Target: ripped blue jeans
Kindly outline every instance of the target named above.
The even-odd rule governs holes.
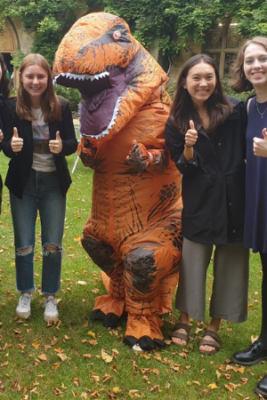
[[[38,209],[39,211],[41,226],[41,236],[43,260],[42,271],[42,293],[49,295],[57,293],[60,288],[61,268],[63,248],[62,243],[66,205],[66,199],[61,192],[57,172],[41,172],[32,170],[28,181],[23,193],[23,197],[21,200],[10,192],[10,201],[14,233],[16,276],[16,280],[17,290],[21,292],[30,292],[35,289],[34,280],[34,259],[35,237],[35,229],[37,214]]]

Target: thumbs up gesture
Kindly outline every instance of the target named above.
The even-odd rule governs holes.
[[[262,131],[262,133],[263,139],[256,137],[253,138],[253,151],[255,156],[258,156],[267,158],[267,131],[265,127]]]
[[[185,135],[185,146],[189,148],[194,146],[198,138],[198,133],[195,128],[194,122],[191,120],[190,119],[189,124],[190,129],[188,129]]]
[[[262,133],[264,140],[267,140],[267,130],[265,127],[262,131]]]
[[[19,137],[17,128],[15,126],[13,129],[13,135],[11,141],[11,145],[12,151],[16,153],[21,152],[21,151],[23,147],[23,139]]]
[[[49,148],[51,153],[56,154],[57,154],[61,153],[63,146],[62,144],[62,140],[60,136],[60,132],[58,130],[56,133],[56,139],[54,140],[50,140],[49,143]]]

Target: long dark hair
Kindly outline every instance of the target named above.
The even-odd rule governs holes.
[[[9,80],[7,74],[7,68],[3,57],[1,53],[0,55],[0,63],[2,71],[2,77],[0,81],[0,93],[3,97],[8,98],[10,93]]]
[[[249,40],[247,40],[240,50],[234,63],[232,67],[232,72],[231,74],[233,77],[231,84],[231,88],[236,92],[238,93],[250,91],[253,89],[253,85],[246,78],[244,71],[244,57],[245,51],[250,44],[255,44],[263,46],[267,52],[267,38],[261,36],[257,36]]]
[[[189,120],[193,120],[197,129],[201,128],[201,121],[190,95],[184,87],[187,76],[191,68],[200,63],[205,63],[210,65],[214,70],[216,78],[216,83],[215,90],[206,102],[207,110],[210,120],[210,127],[205,130],[209,133],[215,131],[218,126],[221,125],[233,110],[233,105],[228,100],[223,93],[222,85],[221,84],[218,70],[212,58],[205,54],[200,54],[192,57],[185,63],[180,72],[179,75],[176,88],[176,92],[170,115],[170,122],[184,135],[189,128]]]
[[[42,55],[38,54],[27,54],[22,61],[19,71],[20,75],[20,81],[18,90],[16,107],[16,111],[20,119],[33,121],[35,119],[33,114],[31,110],[31,104],[30,97],[27,91],[25,90],[21,80],[21,76],[26,68],[33,65],[37,65],[43,68],[47,74],[48,78],[47,87],[45,91],[42,96],[42,102],[41,107],[43,115],[44,120],[46,123],[51,122],[56,120],[61,121],[62,120],[60,103],[54,91],[51,69],[48,62]]]

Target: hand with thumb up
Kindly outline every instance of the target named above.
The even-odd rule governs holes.
[[[14,127],[13,130],[13,135],[11,141],[11,147],[13,152],[16,153],[21,152],[21,151],[23,147],[23,139],[18,136],[18,131],[16,127]]]
[[[188,129],[185,135],[185,146],[188,148],[193,147],[197,141],[198,137],[198,133],[196,129],[195,128],[194,122],[191,120],[190,119],[189,124],[190,129]]]
[[[262,138],[254,137],[253,140],[253,152],[255,156],[257,156],[267,158],[267,134],[266,129],[265,127],[262,131],[263,140]]]
[[[60,136],[60,132],[58,130],[56,133],[56,139],[54,140],[50,140],[49,142],[49,146],[50,152],[54,154],[58,154],[61,153],[63,145],[62,144],[62,140]]]

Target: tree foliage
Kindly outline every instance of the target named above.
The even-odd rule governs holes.
[[[0,29],[3,28],[3,24],[6,17],[12,18],[17,17],[21,19],[26,30],[35,33],[32,51],[42,53],[52,64],[53,57],[59,43],[63,36],[77,18],[75,10],[83,9],[86,13],[87,7],[91,8],[105,6],[105,11],[114,13],[124,18],[129,24],[134,35],[147,48],[156,41],[159,48],[166,56],[172,57],[178,55],[181,48],[187,48],[191,39],[195,43],[205,43],[205,32],[209,29],[217,26],[218,22],[233,20],[238,23],[237,29],[243,37],[249,37],[257,35],[267,36],[267,24],[266,20],[267,10],[267,0],[122,0],[15,0],[0,0]]]
[[[3,27],[4,21],[6,17],[12,18],[17,17],[21,19],[26,30],[35,34],[32,51],[40,53],[45,56],[50,63],[52,63],[55,52],[60,41],[64,35],[77,18],[75,12],[81,8],[86,10],[87,4],[78,0],[8,0],[0,0],[0,27]],[[95,5],[98,2],[94,1],[88,1],[87,3]]]
[[[205,39],[205,31],[216,26],[219,21],[224,24],[226,21],[233,20],[238,23],[237,30],[245,37],[249,37],[257,35],[267,35],[267,25],[266,21],[267,9],[267,4],[266,0],[158,0],[105,0],[106,8],[105,10],[116,14],[127,20],[135,36],[147,47],[157,40],[157,44],[163,53],[171,57],[177,55],[181,48],[187,48],[190,38],[195,43],[204,43]]]

